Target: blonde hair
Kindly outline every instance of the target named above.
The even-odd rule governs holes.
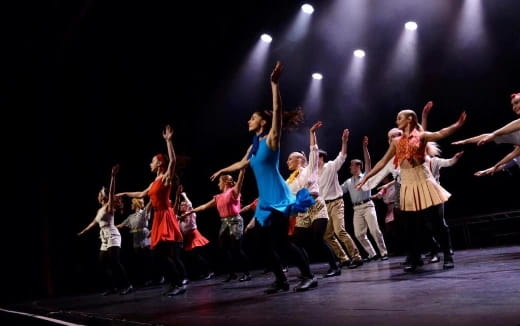
[[[427,142],[426,147],[426,154],[427,154],[432,157],[439,156],[440,156],[441,152],[442,152],[439,146],[436,142]]]
[[[133,198],[131,202],[132,202],[132,204],[141,209],[144,207],[144,200],[139,198]]]
[[[293,156],[293,155],[301,159],[302,161],[302,166],[305,167],[306,167],[308,163],[307,164],[307,159],[303,151],[298,151],[300,152],[293,152],[288,156]]]
[[[233,187],[235,183],[232,176],[228,174],[225,174],[220,176],[220,180],[226,184],[231,187]]]

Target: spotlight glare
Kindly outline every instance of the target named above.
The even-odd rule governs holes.
[[[404,25],[407,30],[413,31],[417,29],[418,27],[417,23],[412,21],[408,21],[410,22],[406,22],[405,25]]]
[[[310,15],[311,14],[314,12],[314,9],[312,5],[308,4],[305,4],[301,6],[301,10],[305,13]]]
[[[358,58],[362,58],[365,57],[365,51],[360,49],[358,49],[353,52],[354,56]]]
[[[312,76],[313,79],[318,80],[322,80],[323,78],[322,74],[320,73],[313,73]]]
[[[270,35],[266,34],[262,34],[261,36],[261,40],[266,43],[271,43],[272,41],[272,37]]]

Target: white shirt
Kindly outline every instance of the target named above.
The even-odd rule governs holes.
[[[338,198],[343,196],[343,191],[340,185],[338,177],[338,172],[344,163],[346,159],[347,155],[343,155],[341,151],[333,161],[329,161],[324,164],[321,170],[318,171],[319,177],[318,182],[321,195],[324,200],[330,200]]]
[[[318,163],[319,151],[317,145],[312,145],[314,146],[310,146],[309,163],[306,167],[301,168],[297,177],[288,185],[294,196],[300,189],[307,188],[312,195],[319,195],[318,174]]]

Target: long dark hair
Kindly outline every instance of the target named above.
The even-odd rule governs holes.
[[[304,116],[302,107],[299,107],[295,109],[290,111],[284,111],[282,117],[282,129],[286,129],[291,130],[295,129],[304,121],[303,116]],[[271,128],[272,122],[272,118],[273,110],[259,110],[254,112],[259,115],[262,119],[266,121],[264,128],[264,132],[268,132]]]

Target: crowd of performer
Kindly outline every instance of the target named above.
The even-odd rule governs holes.
[[[437,131],[427,130],[428,117],[434,103],[428,102],[423,109],[420,122],[414,110],[397,111],[395,125],[388,133],[388,150],[373,167],[368,149],[369,139],[366,135],[362,140],[363,160],[354,158],[349,161],[350,177],[340,184],[338,173],[346,161],[350,131],[346,129],[341,131],[341,147],[336,157],[329,161],[327,151],[319,147],[317,133],[324,123],[318,120],[309,128],[309,153],[291,152],[286,161],[290,175],[284,178],[279,169],[283,129],[299,127],[303,120],[303,109],[283,111],[279,83],[283,68],[281,62],[277,62],[270,76],[272,109],[254,112],[248,122],[249,131],[253,134],[253,141],[241,159],[214,173],[209,179],[217,181],[219,192],[206,203],[194,207],[176,174],[176,157],[172,138],[174,129],[167,124],[162,133],[168,154],[159,153],[151,158],[150,169],[155,175],[149,186],[141,191],[115,192],[116,176],[119,170],[117,165],[112,168],[109,188],[104,188],[97,194],[100,207],[96,216],[78,235],[83,234],[97,225],[100,230],[100,265],[106,273],[106,295],[118,293],[123,296],[136,290],[132,282],[139,282],[141,286],[165,283],[163,295],[175,296],[186,292],[190,282],[218,277],[214,259],[209,259],[207,248],[213,243],[197,228],[197,214],[214,207],[220,222],[217,243],[224,282],[247,282],[252,280],[252,257],[261,262],[267,271],[273,273],[274,281],[263,290],[267,295],[291,289],[286,273],[288,264],[299,269],[300,277],[293,290],[298,292],[317,287],[319,278],[312,269],[311,261],[326,261],[330,268],[321,277],[338,277],[344,269],[360,268],[374,261],[387,261],[390,254],[404,254],[406,260],[402,262],[405,272],[414,272],[425,263],[424,253],[429,252],[426,262],[434,264],[442,260],[444,270],[455,267],[451,237],[444,213],[444,205],[452,195],[440,185],[440,168],[456,165],[464,153],[460,151],[450,158],[441,158],[438,141],[452,135],[464,125],[467,115],[463,111],[455,122]],[[476,176],[492,175],[520,164],[520,118],[494,131],[451,143],[457,145],[476,143],[480,146],[491,142],[512,144],[513,150],[492,167],[476,172]],[[133,281],[121,261],[120,254],[122,239],[120,231],[126,227],[132,237],[134,266]],[[242,184],[249,168],[256,182],[258,192],[248,195],[256,199],[249,205],[242,206]],[[253,230],[257,247],[262,250],[261,256],[249,257],[243,246]],[[510,95],[513,112],[520,116],[520,93]],[[386,206],[384,224],[378,220],[377,199],[382,199]],[[115,214],[126,198],[131,202],[131,214]],[[344,198],[350,198],[352,217],[346,214]],[[347,229],[346,223],[352,225],[353,237]]]

